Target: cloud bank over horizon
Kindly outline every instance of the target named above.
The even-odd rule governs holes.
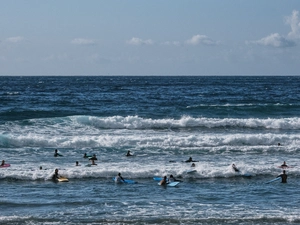
[[[2,23],[2,32],[0,36],[0,75],[86,75],[91,74],[106,75],[110,74],[125,75],[222,75],[299,74],[300,46],[300,21],[299,17],[300,1],[293,0],[287,5],[278,0],[272,5],[265,2],[248,2],[240,5],[231,0],[225,4],[222,0],[217,0],[214,4],[210,2],[193,2],[188,4],[177,0],[167,0],[160,5],[160,11],[152,1],[146,4],[137,0],[121,6],[112,1],[99,2],[95,0],[91,0],[90,5],[80,1],[70,5],[71,0],[67,0],[59,5],[55,1],[50,3],[56,13],[55,18],[46,6],[41,5],[39,9],[32,8],[32,2],[24,3],[19,3],[21,8],[19,14],[14,13],[14,5],[10,1],[6,1],[6,11],[0,14],[0,21],[11,21]],[[259,11],[267,6],[278,10]],[[133,5],[139,5],[139,11],[134,10]],[[43,21],[36,15],[43,15]],[[83,11],[86,16],[82,16]]]

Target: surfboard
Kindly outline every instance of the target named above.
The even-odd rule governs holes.
[[[92,165],[94,164],[87,164],[85,165],[86,167],[97,166],[97,164]]]
[[[265,183],[266,184],[268,184],[281,179],[281,177],[277,177],[277,178],[271,180]]]
[[[177,186],[180,182],[171,182],[167,183],[167,186],[173,187]],[[158,185],[161,185],[159,181]]]
[[[189,174],[197,172],[197,170],[193,169],[194,170],[189,170],[185,172],[188,174]]]
[[[291,168],[293,167],[287,166],[278,166],[278,168],[280,168],[284,170]]]
[[[153,180],[158,181],[160,181],[164,178],[160,177],[153,177]]]
[[[248,173],[243,173],[245,174],[241,174],[241,176],[250,178],[251,176],[252,178],[252,174]]]
[[[59,182],[69,182],[68,178],[64,177],[61,177],[57,179]]]
[[[10,164],[5,164],[1,166],[0,167],[1,168],[5,168],[10,167]]]
[[[136,184],[137,182],[133,180],[132,180],[124,179],[124,182],[122,179],[120,182],[121,183]],[[116,177],[113,177],[113,181],[115,181],[116,183],[120,183],[118,182],[116,182]]]

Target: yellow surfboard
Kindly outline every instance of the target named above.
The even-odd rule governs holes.
[[[57,181],[62,182],[69,182],[68,178],[64,177],[61,177],[57,179],[59,180]]]

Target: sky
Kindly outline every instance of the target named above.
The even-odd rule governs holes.
[[[85,0],[0,0],[0,75],[135,75],[300,75],[300,0]]]

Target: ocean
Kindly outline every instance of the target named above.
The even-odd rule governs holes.
[[[300,166],[300,76],[1,76],[0,81],[0,147],[1,159],[11,167],[0,168],[0,224],[11,225],[24,224],[33,225],[48,224],[180,224],[300,224]],[[152,178],[172,175],[182,181],[175,187],[161,186]],[[266,183],[284,172],[280,166],[284,161],[290,166],[286,169],[287,183],[277,181]],[[135,184],[117,184],[112,180],[119,172],[125,179],[134,180]],[[51,177],[57,167],[59,174],[68,178],[70,182],[54,182]],[[90,167],[91,161],[83,157],[84,153],[97,156],[96,165]],[[185,162],[191,156],[195,162],[194,173],[186,173],[192,169],[191,162]],[[232,170],[232,164],[236,165],[240,172]],[[62,156],[54,157],[55,148]],[[134,155],[125,157],[128,150]],[[77,160],[80,166],[74,166]]]

